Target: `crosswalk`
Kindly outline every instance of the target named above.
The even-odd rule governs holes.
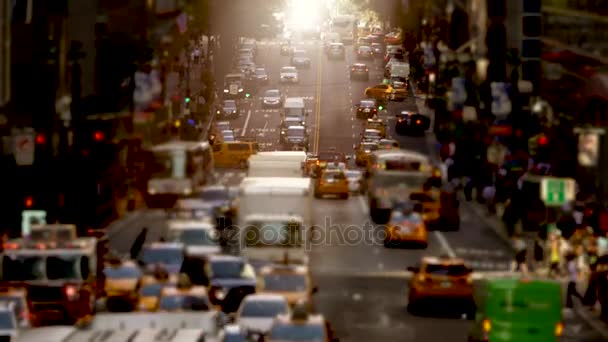
[[[454,248],[455,255],[463,259],[473,270],[482,272],[487,271],[493,271],[500,272],[509,270],[511,265],[512,257],[502,250],[489,249],[471,248],[457,247],[459,248]]]

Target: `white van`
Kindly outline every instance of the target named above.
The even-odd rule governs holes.
[[[304,99],[301,97],[289,97],[285,99],[283,110],[283,114],[285,118],[290,117],[294,117],[299,118],[303,125],[305,125],[306,119],[306,115]]]
[[[272,152],[261,152],[250,157],[248,161],[249,165],[248,173],[248,177],[303,177],[303,166],[306,159],[306,153],[302,151],[276,151]]]

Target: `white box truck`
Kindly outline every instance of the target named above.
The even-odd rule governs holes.
[[[248,172],[248,177],[303,177],[303,168],[307,157],[305,152],[301,151],[275,151],[273,152],[261,152],[255,155],[250,156],[248,161],[249,165]]]
[[[238,221],[242,254],[252,262],[274,262],[307,263],[308,261],[305,239],[312,225],[312,217],[313,185],[310,178],[264,177],[247,177],[241,182],[239,198]]]

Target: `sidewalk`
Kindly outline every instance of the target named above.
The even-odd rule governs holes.
[[[514,249],[510,238],[507,234],[506,230],[502,222],[497,215],[488,215],[487,209],[483,206],[473,201],[469,202],[463,202],[481,221],[495,233],[497,237],[501,240],[511,249]],[[608,340],[608,324],[607,324],[599,319],[599,306],[596,307],[594,311],[589,311],[587,308],[580,305],[575,300],[574,312],[607,340]],[[539,269],[534,272],[539,278],[546,278],[548,274],[548,269],[544,268],[543,269]],[[583,284],[578,288],[582,293],[586,286]],[[567,279],[560,279],[561,284],[567,284]]]

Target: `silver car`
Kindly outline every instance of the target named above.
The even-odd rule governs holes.
[[[311,59],[309,58],[304,50],[295,50],[292,55],[291,60],[291,64],[292,66],[301,67],[310,67],[311,63]]]
[[[270,90],[266,90],[262,98],[262,106],[266,108],[269,107],[279,107],[281,106],[283,102],[283,98],[281,93],[280,90],[276,89],[268,89]]]

